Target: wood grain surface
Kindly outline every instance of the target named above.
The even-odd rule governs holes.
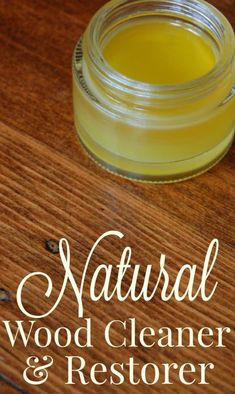
[[[157,297],[149,303],[119,302],[115,299],[108,303],[101,301],[96,304],[89,300],[89,285],[85,284],[85,317],[92,317],[94,337],[94,349],[78,349],[74,344],[68,349],[60,349],[52,344],[46,352],[56,360],[49,373],[49,378],[43,387],[27,385],[22,378],[26,357],[35,354],[42,357],[46,349],[38,349],[31,340],[26,350],[20,343],[12,350],[2,322],[0,326],[0,394],[13,394],[18,392],[9,382],[19,385],[25,393],[71,394],[76,393],[194,393],[231,394],[235,392],[234,362],[234,332],[224,337],[226,348],[157,348],[145,349],[140,346],[135,349],[125,348],[113,350],[104,343],[103,335],[104,327],[110,320],[136,317],[137,327],[151,326],[157,329],[163,326],[176,327],[192,327],[197,330],[205,326],[213,328],[226,326],[234,328],[234,244],[234,206],[235,188],[234,165],[234,146],[222,162],[206,174],[189,181],[172,185],[146,185],[124,180],[105,172],[91,161],[78,143],[73,124],[71,89],[71,56],[75,44],[94,12],[103,4],[104,0],[0,0],[0,38],[1,42],[0,83],[0,208],[1,215],[0,240],[1,263],[0,288],[9,291],[10,301],[0,301],[0,320],[25,320],[16,303],[15,296],[18,285],[25,275],[34,271],[43,271],[51,276],[55,285],[50,305],[57,299],[63,280],[63,271],[59,257],[45,249],[45,240],[67,238],[71,246],[73,274],[79,283],[86,258],[95,240],[104,232],[115,229],[126,234],[123,240],[108,239],[98,248],[88,273],[90,277],[100,263],[116,264],[124,247],[129,244],[133,249],[132,264],[142,264],[142,275],[147,264],[152,264],[157,274],[160,254],[165,252],[172,283],[181,265],[188,263],[199,265],[196,280],[198,285],[206,250],[211,240],[216,237],[220,242],[219,258],[210,278],[210,286],[218,279],[219,285],[213,299],[207,304],[198,299],[192,303],[186,301],[179,303],[173,300],[165,303]],[[66,359],[67,355],[78,355],[87,359],[87,372],[94,362],[103,362],[108,366],[113,362],[127,362],[132,355],[141,364],[151,362],[162,363],[172,362],[215,363],[215,370],[208,372],[209,386],[185,386],[179,383],[177,371],[172,372],[173,385],[152,387],[144,385],[131,386],[127,381],[122,386],[66,385]],[[52,315],[39,322],[52,330],[65,325],[74,331],[81,323],[77,317],[77,304],[70,285],[60,305]],[[33,313],[42,313],[49,308],[44,296],[46,282],[39,278],[29,283],[25,296]],[[235,26],[235,0],[211,0]],[[118,329],[114,334],[117,340],[122,337]],[[131,278],[129,274],[126,285],[130,284]]]

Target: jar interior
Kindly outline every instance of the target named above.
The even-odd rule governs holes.
[[[178,85],[190,82],[213,73],[220,72],[225,58],[231,50],[231,38],[232,30],[228,31],[227,21],[211,6],[204,1],[190,0],[186,2],[181,0],[156,0],[152,1],[146,0],[122,0],[109,3],[98,12],[91,22],[88,30],[88,34],[93,46],[94,52],[90,54],[92,59],[99,59],[101,68],[105,66],[107,74],[115,81],[120,81],[123,76],[127,83],[128,78],[131,84],[137,81],[155,85]],[[136,62],[144,64],[144,58],[146,54],[146,42],[149,46],[149,40],[159,41],[158,46],[150,45],[149,53],[155,54],[155,65],[158,58],[164,70],[164,62],[160,53],[157,57],[158,50],[161,46],[160,39],[168,31],[168,37],[175,36],[173,41],[168,40],[169,51],[168,56],[168,61],[173,67],[177,56],[177,47],[179,57],[187,59],[188,65],[181,61],[183,78],[181,75],[181,80],[176,78],[168,81],[167,78],[149,80],[145,78],[140,78],[131,72],[132,65],[136,66]],[[128,56],[131,57],[131,52],[136,53],[128,67],[128,72],[117,64],[120,59],[124,46],[130,49]],[[118,41],[118,35],[122,42],[116,49],[116,61],[113,60],[115,53],[115,45],[113,49],[113,53],[110,55],[113,40]],[[125,36],[128,32],[135,36],[135,40],[126,41]],[[162,42],[166,52],[167,42]],[[203,61],[199,62],[200,54]],[[192,62],[197,63],[192,68]],[[175,72],[179,70],[179,65]]]
[[[133,18],[127,18],[114,25],[103,35],[100,44],[102,53],[105,59],[113,69],[128,78],[146,83],[155,84],[171,84],[184,83],[197,79],[211,71],[218,59],[219,49],[214,39],[207,32],[188,22],[178,18],[174,18],[161,15],[153,16],[149,14],[140,16]]]

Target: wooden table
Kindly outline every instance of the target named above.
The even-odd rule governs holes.
[[[105,325],[111,320],[135,317],[138,330],[145,326],[159,327],[193,327],[196,331],[202,327],[233,327],[234,323],[234,196],[234,147],[220,164],[205,174],[192,180],[172,185],[153,185],[139,184],[108,174],[91,161],[78,143],[73,124],[71,89],[71,55],[76,42],[94,12],[105,1],[69,0],[0,0],[0,22],[1,52],[0,75],[0,187],[1,225],[0,229],[1,269],[0,281],[1,297],[7,301],[0,301],[1,320],[27,320],[16,304],[16,293],[19,283],[30,272],[41,271],[51,276],[54,286],[52,295],[47,302],[44,293],[48,287],[45,278],[36,278],[28,283],[24,296],[30,310],[37,314],[47,310],[57,298],[62,285],[64,271],[58,254],[51,254],[45,247],[45,240],[66,237],[70,244],[72,257],[71,266],[76,282],[80,283],[83,268],[92,245],[100,235],[109,230],[119,230],[126,236],[121,240],[110,238],[103,242],[94,256],[85,288],[84,317],[92,317],[94,347],[90,349],[79,349],[74,345],[64,349],[53,345],[46,349],[39,349],[31,338],[26,349],[20,342],[12,349],[2,321],[0,327],[0,394],[13,394],[17,392],[12,383],[19,385],[18,391],[30,393],[154,393],[211,393],[229,394],[235,391],[234,369],[232,364],[234,353],[234,333],[225,336],[225,348],[168,348],[127,348],[113,349],[106,345],[103,338]],[[127,245],[132,247],[132,264],[141,264],[143,272],[147,264],[152,264],[157,274],[160,254],[165,252],[172,283],[181,265],[188,263],[198,265],[196,281],[198,284],[207,248],[213,237],[220,240],[219,256],[209,280],[209,288],[217,279],[219,284],[214,296],[208,304],[198,299],[192,303],[186,301],[179,303],[173,299],[165,304],[158,295],[150,303],[128,301],[121,303],[114,299],[109,303],[102,301],[95,303],[89,300],[89,278],[100,263],[117,265],[122,249]],[[78,355],[87,359],[87,372],[94,362],[103,362],[108,366],[113,362],[126,363],[131,356],[141,364],[150,363],[215,363],[215,369],[208,372],[209,386],[192,385],[188,386],[179,383],[177,370],[172,373],[173,385],[147,386],[143,384],[132,386],[127,382],[120,386],[90,384],[83,387],[77,380],[76,385],[65,386],[67,362],[65,356]],[[69,327],[73,331],[83,323],[77,317],[77,303],[72,289],[69,285],[61,302],[53,314],[37,322],[37,327],[46,326],[53,330],[61,326]],[[49,370],[49,377],[44,386],[32,386],[25,383],[22,376],[27,357],[34,355],[41,357],[46,354],[53,356],[54,364]],[[235,0],[212,0],[235,26]],[[115,340],[120,342],[122,329],[114,329]],[[128,275],[127,286],[132,278]]]

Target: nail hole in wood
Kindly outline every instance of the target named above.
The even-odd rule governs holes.
[[[49,239],[51,240],[46,240],[45,243],[46,250],[47,250],[52,253],[54,254],[58,254],[59,252],[59,242],[55,240]]]
[[[3,288],[0,288],[0,302],[7,302],[11,301],[11,299],[10,292],[7,290]]]

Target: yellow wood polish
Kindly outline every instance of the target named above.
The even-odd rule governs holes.
[[[86,95],[80,94],[74,84],[74,91],[75,123],[81,139],[90,152],[101,161],[126,172],[142,174],[142,178],[150,176],[165,180],[189,177],[197,172],[203,171],[221,158],[231,143],[234,135],[235,113],[235,99],[230,99],[227,103],[222,104],[232,86],[231,80],[227,82],[209,95],[175,110],[166,108],[152,107],[149,111],[149,115],[156,118],[156,122],[150,122],[147,118],[143,119],[141,111],[133,111],[133,118],[135,123],[129,120],[128,115],[118,118],[96,106]],[[136,22],[132,20],[123,27],[117,26],[103,43],[103,55],[107,62],[117,71],[134,80],[149,83],[160,84],[179,84],[194,80],[206,74],[214,67],[217,57],[216,50],[212,43],[206,35],[200,34],[195,30],[188,29],[188,25],[179,25],[157,19],[144,22]],[[109,107],[109,100],[101,89],[96,92],[99,101],[106,100],[106,106]],[[162,121],[162,114],[166,120],[163,125]],[[192,114],[192,118],[185,120],[187,116]]]
[[[167,21],[163,21],[157,19],[139,23],[141,22],[132,23],[121,29],[115,34],[111,38],[105,46],[103,50],[103,54],[108,63],[118,72],[132,79],[153,84],[175,84],[187,82],[200,77],[210,71],[214,66],[216,61],[213,49],[208,41],[203,37],[195,32],[176,24],[172,24]]]

